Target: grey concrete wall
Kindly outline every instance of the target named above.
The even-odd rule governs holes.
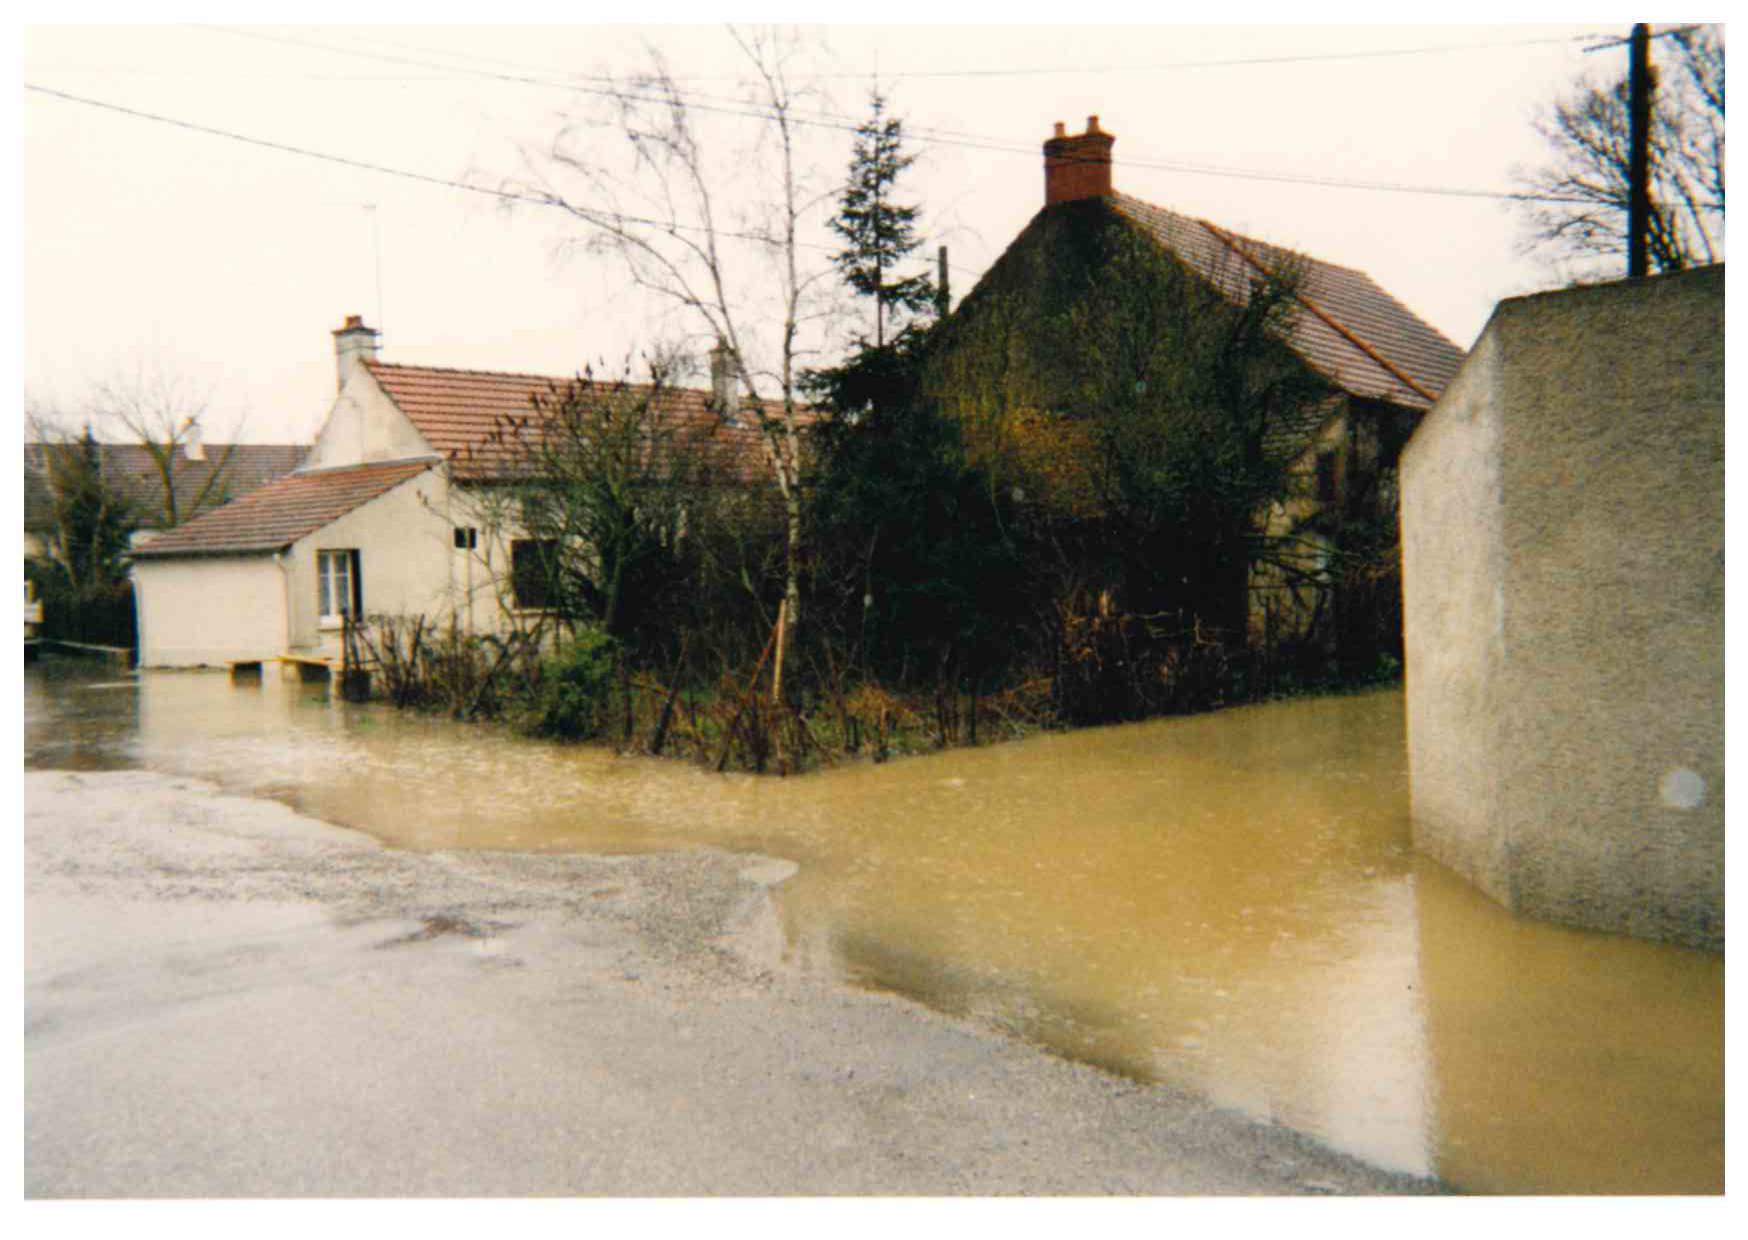
[[[1720,267],[1501,302],[1465,367],[1403,454],[1402,499],[1410,763],[1417,844],[1518,912],[1567,923],[1714,948],[1723,945],[1723,607],[1724,273]]]
[[[1509,901],[1498,783],[1497,720],[1500,716],[1504,657],[1499,344],[1489,331],[1476,343],[1458,374],[1405,448],[1400,464],[1400,488],[1407,726],[1417,844],[1499,899]]]

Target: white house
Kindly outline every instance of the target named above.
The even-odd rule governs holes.
[[[480,633],[499,631],[520,612],[537,612],[544,601],[535,576],[517,570],[535,548],[501,517],[501,484],[517,477],[519,457],[503,428],[536,417],[535,397],[551,395],[572,379],[388,364],[376,357],[376,333],[354,315],[335,334],[339,394],[313,445],[298,470],[140,545],[134,553],[141,667],[221,665],[290,655],[339,661],[343,615],[418,614]],[[729,367],[716,365],[713,391],[671,388],[660,391],[660,414],[686,426],[745,472],[763,450],[758,431],[733,419],[736,402]]]

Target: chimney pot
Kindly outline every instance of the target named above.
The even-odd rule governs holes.
[[[1063,123],[1056,122],[1054,135],[1044,142],[1046,206],[1088,198],[1109,196],[1113,194],[1111,155],[1115,137],[1099,127],[1099,116],[1088,115],[1086,131],[1079,135],[1067,135]]]
[[[347,315],[343,327],[334,331],[337,369],[338,388],[342,388],[362,360],[376,360],[378,333],[364,324],[361,315]]]

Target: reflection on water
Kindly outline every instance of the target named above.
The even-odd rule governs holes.
[[[498,731],[330,702],[322,689],[275,679],[235,687],[216,674],[143,674],[135,689],[47,668],[26,674],[26,765],[139,765],[212,779],[415,849],[652,850],[706,844],[794,858],[803,868],[781,891],[793,958],[997,1024],[1074,1057],[1143,1079],[1169,1080],[1392,1169],[1438,1175],[1459,1188],[1485,1192],[1722,1192],[1723,1183],[1723,961],[1713,955],[1517,920],[1410,848],[1401,695],[1393,692],[1264,706],[846,769],[789,781],[712,775],[683,766],[519,740]]]

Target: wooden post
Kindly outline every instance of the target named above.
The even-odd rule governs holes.
[[[1633,26],[1630,43],[1629,94],[1630,116],[1630,168],[1628,242],[1628,277],[1636,278],[1648,275],[1649,181],[1649,133],[1652,113],[1651,100],[1653,85],[1649,55],[1650,33],[1645,22]]]
[[[719,772],[724,771],[732,743],[734,730],[738,725],[747,705],[753,698],[757,680],[775,642],[778,631],[775,627],[769,636],[747,685],[740,697],[736,712],[724,734],[723,745],[714,768]]]
[[[784,652],[787,641],[787,594],[780,604],[776,633],[776,648],[773,669],[772,700],[774,737],[779,774],[786,776],[788,772],[787,749],[784,738],[784,717],[781,692]]]
[[[772,695],[772,702],[780,705],[784,654],[787,638],[787,595],[780,604],[779,614],[776,625],[775,656],[773,672]]]

